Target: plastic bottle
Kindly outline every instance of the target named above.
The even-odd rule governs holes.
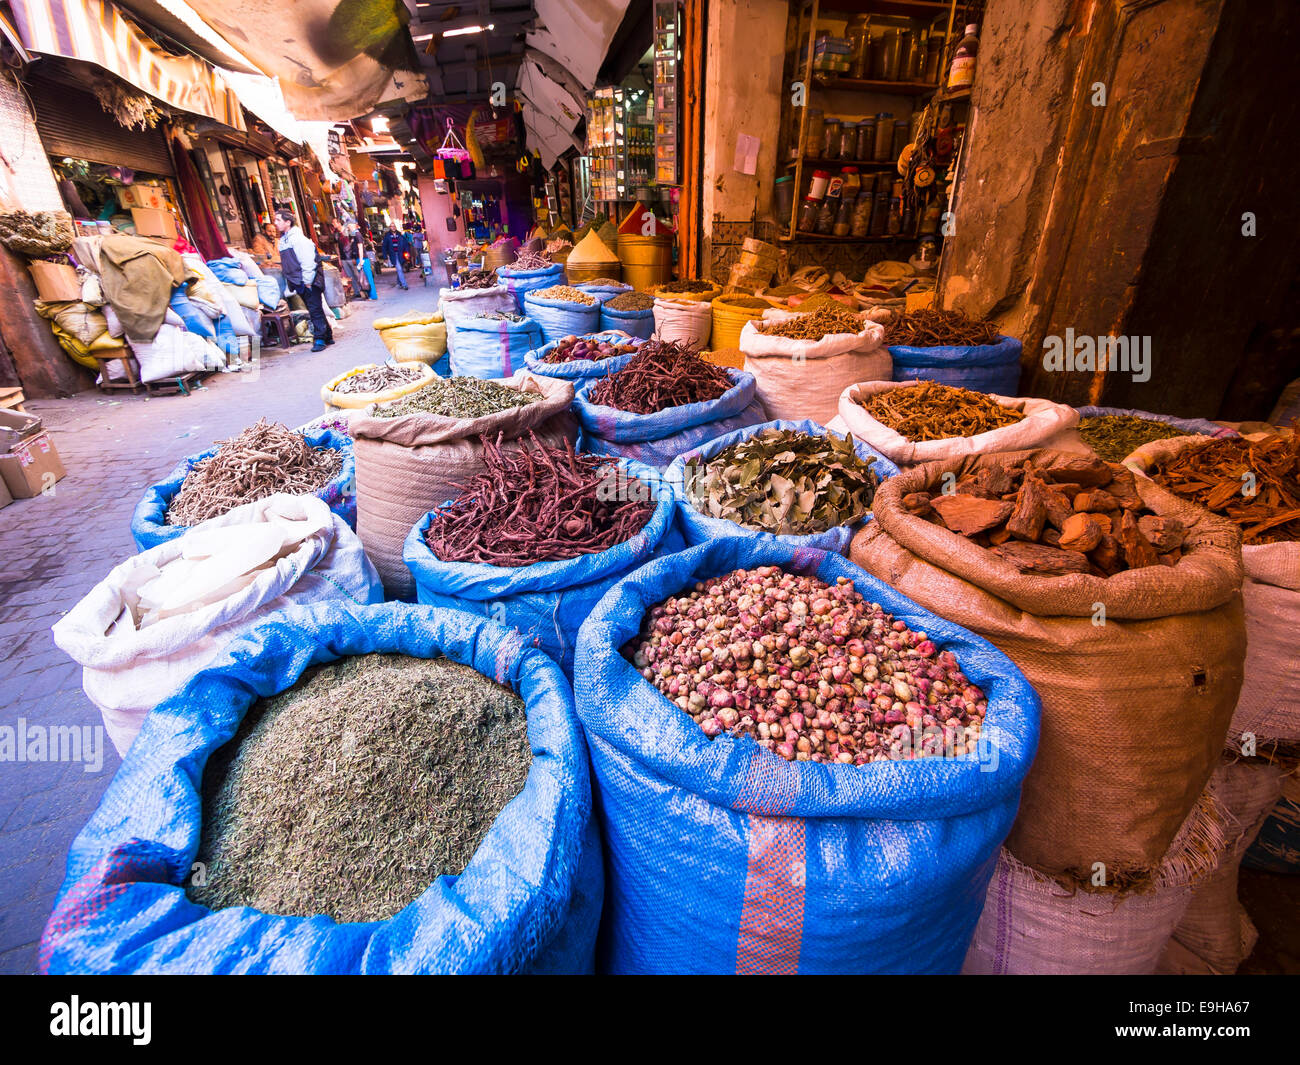
[[[948,84],[950,90],[966,88],[972,86],[975,76],[978,47],[977,24],[967,24],[965,34],[957,46],[950,69]]]

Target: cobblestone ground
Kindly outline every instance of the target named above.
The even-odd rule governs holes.
[[[81,690],[80,669],[53,644],[50,627],[116,565],[136,551],[130,535],[130,516],[144,488],[169,472],[179,460],[236,433],[263,416],[295,427],[323,413],[319,388],[332,377],[358,363],[383,360],[387,353],[370,323],[377,317],[436,308],[437,287],[422,288],[413,276],[410,292],[397,291],[385,276],[379,302],[351,303],[351,316],[336,324],[336,345],[313,355],[309,345],[295,345],[282,354],[267,348],[257,373],[212,375],[190,396],[149,397],[92,390],[68,399],[29,402],[26,409],[42,416],[68,472],[50,496],[17,501],[0,511],[0,638],[5,652],[0,665],[0,725],[100,725],[100,715]],[[64,762],[0,762],[0,973],[35,972],[35,947],[62,880],[67,849],[94,809],[121,761],[105,735],[102,766]]]

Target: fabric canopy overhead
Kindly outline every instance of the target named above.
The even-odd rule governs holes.
[[[424,76],[410,72],[417,64],[407,26],[409,15],[402,0],[299,0],[287,5],[258,0],[188,0],[195,11],[268,76],[277,77],[288,109],[299,119],[341,121],[364,115],[385,101],[423,99],[428,92]]]
[[[541,157],[544,168],[549,169],[559,157],[572,147],[582,151],[582,144],[573,134],[583,115],[583,106],[570,92],[546,74],[538,63],[530,59],[521,65],[516,93],[522,104],[524,121],[528,132],[528,146],[537,150]]]
[[[161,49],[107,0],[10,0],[15,25],[28,51],[89,62],[108,71],[146,93],[177,109],[210,118],[240,131],[246,129],[239,100],[212,66],[196,57],[172,54]]]

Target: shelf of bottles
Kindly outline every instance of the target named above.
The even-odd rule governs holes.
[[[652,98],[649,91],[616,87],[596,89],[587,99],[587,156],[589,160],[592,197],[599,201],[624,201],[634,199],[638,189],[651,183],[655,149]]]
[[[654,23],[653,48],[654,178],[658,184],[675,185],[680,182],[678,144],[680,115],[678,103],[681,57],[680,44],[681,14],[678,0],[655,0],[653,12]]]

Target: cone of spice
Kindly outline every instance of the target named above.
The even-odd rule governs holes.
[[[590,282],[598,278],[621,279],[622,264],[618,257],[601,238],[595,230],[591,230],[574,247],[565,261],[566,277],[571,284]]]

